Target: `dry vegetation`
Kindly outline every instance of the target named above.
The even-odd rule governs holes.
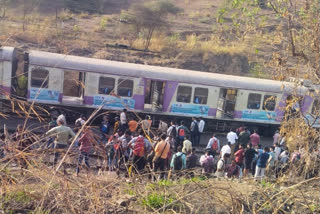
[[[301,161],[290,165],[289,169],[278,179],[268,179],[258,184],[251,180],[235,181],[218,180],[213,178],[208,179],[198,175],[193,178],[183,177],[177,181],[163,181],[146,183],[146,177],[132,177],[130,182],[111,173],[96,175],[97,171],[82,173],[80,177],[64,175],[58,170],[52,169],[46,161],[51,151],[39,148],[26,152],[13,151],[10,156],[5,158],[0,166],[0,200],[1,210],[5,213],[145,213],[150,212],[163,213],[320,213],[319,190],[319,162],[313,152],[315,148],[319,148],[319,132],[309,124],[304,123],[303,114],[282,124],[281,133],[286,135],[287,143],[291,152],[295,150],[297,145],[304,152]],[[91,11],[74,13],[69,10],[60,10],[57,17],[53,14],[47,15],[39,13],[36,9],[27,14],[24,20],[20,8],[7,8],[6,16],[1,19],[1,45],[10,45],[27,49],[37,49],[139,63],[146,63],[167,66],[194,68],[194,64],[206,61],[212,64],[213,55],[225,54],[234,57],[241,55],[249,60],[251,75],[270,78],[270,74],[263,71],[271,69],[277,73],[276,79],[284,79],[288,73],[302,77],[298,70],[307,65],[313,72],[306,74],[313,78],[317,73],[317,66],[310,61],[319,62],[317,54],[318,46],[311,32],[319,32],[319,26],[315,24],[309,31],[300,31],[292,38],[293,27],[286,29],[286,22],[295,11],[289,7],[286,14],[279,13],[270,20],[256,19],[256,27],[252,28],[252,16],[249,21],[247,14],[237,14],[238,8],[229,9],[223,5],[226,1],[200,1],[177,0],[175,4],[184,10],[178,16],[169,16],[170,28],[154,34],[149,47],[150,53],[134,50],[123,50],[106,46],[106,44],[126,44],[132,48],[143,49],[145,45],[144,38],[126,38],[119,20],[122,8],[116,8],[114,13],[102,15]],[[18,158],[27,160],[29,168],[21,170],[11,165]],[[299,51],[288,54],[294,45],[288,45],[290,38],[297,43]],[[295,25],[300,30],[304,23],[312,23],[305,20]],[[22,112],[28,112],[25,116],[29,117],[29,106],[25,106]],[[203,71],[216,71],[209,66],[204,67]],[[199,60],[188,64],[183,59]],[[268,9],[261,9],[263,13],[273,13]],[[66,156],[71,160],[77,158],[69,154]],[[239,17],[239,19],[229,20],[233,16]],[[311,18],[313,14],[306,12]],[[238,23],[246,23],[239,27]],[[283,17],[283,21],[276,22]],[[249,8],[253,5],[245,5]],[[42,142],[42,138],[36,142]]]

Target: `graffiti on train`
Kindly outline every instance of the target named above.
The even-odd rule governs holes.
[[[112,96],[94,96],[93,103],[93,105],[97,106],[104,105],[104,107],[113,108],[126,108],[133,109],[135,105],[135,100],[130,98],[120,98]]]
[[[242,119],[252,120],[267,121],[275,121],[276,117],[276,113],[274,112],[261,111],[253,110],[245,110],[243,111],[242,112]]]
[[[208,116],[209,108],[208,106],[199,105],[185,104],[178,104],[176,103],[171,106],[171,112],[179,114],[190,115],[195,115]]]
[[[52,102],[59,102],[59,98],[60,92],[55,90],[42,89],[38,88],[31,88],[30,93],[30,99],[33,100],[40,100]]]

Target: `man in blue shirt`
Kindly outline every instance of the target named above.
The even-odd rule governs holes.
[[[186,168],[186,156],[183,152],[182,154],[182,148],[180,145],[177,149],[178,152],[173,155],[171,162],[170,167],[175,171],[185,170]]]
[[[269,148],[267,147],[265,147],[263,153],[259,154],[257,161],[255,173],[255,180],[257,181],[258,178],[262,179],[264,177],[265,173],[265,171],[269,157],[268,151],[269,153]]]

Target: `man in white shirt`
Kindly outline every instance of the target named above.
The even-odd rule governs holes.
[[[231,151],[230,142],[229,142],[221,148],[221,156],[219,157],[225,157],[226,153],[227,155],[228,153],[227,158],[230,154],[231,156]]]
[[[229,143],[230,141],[231,153],[232,154],[233,154],[235,150],[236,142],[236,141],[238,138],[237,134],[234,132],[232,128],[231,128],[229,133],[227,135],[227,139]]]
[[[123,109],[123,110],[120,115],[120,121],[121,125],[125,125],[127,122],[126,115],[127,109]]]
[[[198,123],[198,127],[199,131],[198,136],[198,142],[200,143],[201,136],[204,130],[205,124],[205,122],[201,116],[199,119],[200,121]]]
[[[275,161],[277,162],[279,159],[279,157],[281,153],[281,148],[280,148],[278,143],[276,143],[274,144],[275,150],[274,148],[275,156]]]

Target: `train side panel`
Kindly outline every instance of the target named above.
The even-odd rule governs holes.
[[[257,91],[239,90],[237,98],[236,108],[235,109],[234,119],[243,120],[243,121],[252,122],[264,123],[275,124],[279,123],[277,117],[279,113],[278,111],[283,111],[278,108],[280,102],[282,98],[282,95],[277,93],[272,93]]]
[[[28,100],[43,103],[60,104],[62,100],[63,95],[62,90],[63,92],[63,70],[57,68],[45,67],[41,67],[33,65],[29,65],[28,84]]]
[[[144,100],[144,86],[141,78],[123,77],[115,75],[111,75],[96,73],[91,73],[87,72],[86,75],[86,79],[84,99],[84,104],[89,107],[97,107],[103,104],[105,109],[121,109],[126,108],[132,110],[143,110]]]
[[[11,85],[11,78],[12,62],[10,61],[4,61],[0,62],[0,98],[5,98],[5,97],[10,95]]]
[[[9,96],[11,92],[11,82],[12,70],[12,66],[14,55],[14,53],[15,49],[10,47],[2,47],[0,50],[0,98],[4,99],[5,98]]]
[[[219,88],[211,86],[204,86],[193,84],[178,83],[176,89],[170,101],[169,107],[167,113],[175,115],[194,116],[211,117],[211,118],[216,116],[217,108],[217,101],[219,93]]]

